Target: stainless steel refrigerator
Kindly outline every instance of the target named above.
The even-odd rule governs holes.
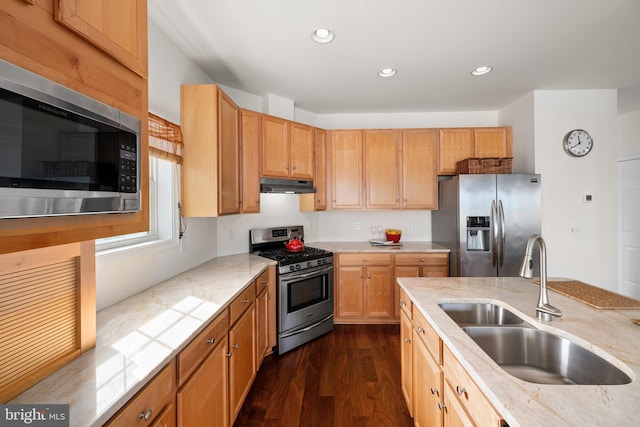
[[[515,174],[490,174],[472,175],[459,175],[439,183],[439,210],[432,212],[432,240],[450,249],[450,276],[475,277],[518,276],[529,235],[541,233],[541,175]]]

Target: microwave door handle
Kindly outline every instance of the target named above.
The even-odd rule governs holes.
[[[491,204],[491,214],[490,223],[492,231],[492,243],[491,248],[492,266],[496,267],[497,264],[498,252],[499,228],[497,220],[497,212],[495,200],[493,200]]]
[[[503,201],[499,200],[498,209],[499,220],[500,226],[500,240],[499,245],[500,249],[499,260],[499,267],[503,267],[504,263],[505,253],[506,227],[504,211],[502,202]]]

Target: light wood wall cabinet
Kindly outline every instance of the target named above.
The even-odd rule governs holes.
[[[267,115],[261,115],[261,148],[261,176],[268,177],[302,179],[314,179],[314,158],[313,127]]]
[[[56,21],[97,47],[131,70],[143,77],[147,78],[147,0],[96,0],[89,2],[74,0],[58,0],[54,2]]]
[[[439,130],[439,175],[456,175],[456,162],[469,158],[494,158],[513,157],[513,147],[511,127],[499,127],[497,128],[452,128]]]
[[[328,132],[328,163],[330,167],[329,179],[330,183],[330,205],[332,209],[362,209],[364,205],[364,188],[363,139],[362,130],[337,130]]]
[[[260,213],[260,192],[259,177],[260,159],[259,155],[260,145],[260,114],[250,110],[240,109],[241,123],[242,166],[242,184],[241,207],[241,213]]]
[[[326,142],[326,131],[322,129],[314,128],[315,162],[314,185],[316,189],[316,193],[304,194],[300,194],[300,211],[323,211],[327,209],[327,194],[326,179],[327,181],[326,166],[327,151]]]
[[[184,143],[183,158],[183,212],[186,217],[213,217],[221,215],[240,213],[240,142],[239,107],[216,85],[181,85],[181,119]]]
[[[144,190],[148,185],[148,134],[146,125],[148,112],[148,83],[146,79],[147,47],[147,18],[145,1],[105,0],[94,2],[37,0],[29,2],[12,0],[0,2],[0,58],[125,112],[140,119],[142,124],[140,156],[141,160],[140,171],[142,194],[142,210],[137,213],[114,215],[90,215],[0,220],[0,253],[6,253],[92,240],[103,237],[144,231],[148,230],[148,192]],[[55,20],[58,12],[67,23],[74,15],[91,23],[102,22],[97,27],[86,31],[94,31],[95,38],[113,38],[116,44],[127,45],[126,39],[130,39],[139,57],[142,71],[137,73],[112,57],[86,39]],[[96,3],[100,4],[102,8],[96,8]]]
[[[335,323],[388,323],[393,322],[393,299],[391,254],[360,253],[358,254],[339,254],[337,265],[336,308]]]
[[[371,209],[437,209],[437,139],[438,135],[436,129],[414,129],[412,130],[370,130],[364,131],[365,150],[366,190],[366,208]]]

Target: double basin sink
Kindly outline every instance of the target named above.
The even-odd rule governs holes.
[[[487,355],[506,372],[524,381],[542,384],[615,385],[627,384],[631,382],[631,378],[615,365],[583,346],[571,340],[556,334],[538,329],[504,307],[489,303],[466,303],[441,303],[440,306]]]

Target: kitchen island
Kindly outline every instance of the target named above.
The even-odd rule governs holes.
[[[419,311],[489,401],[510,427],[550,425],[557,426],[638,426],[637,408],[640,403],[640,327],[631,320],[640,318],[640,310],[599,310],[549,290],[549,302],[563,311],[563,317],[543,324],[536,320],[535,311],[539,287],[530,280],[510,277],[495,278],[398,278],[398,282],[413,304],[413,309]],[[632,380],[630,384],[609,386],[587,385],[549,385],[526,382],[509,375],[496,364],[437,304],[444,302],[487,302],[505,306],[533,326],[574,340],[613,363],[626,373]]]

